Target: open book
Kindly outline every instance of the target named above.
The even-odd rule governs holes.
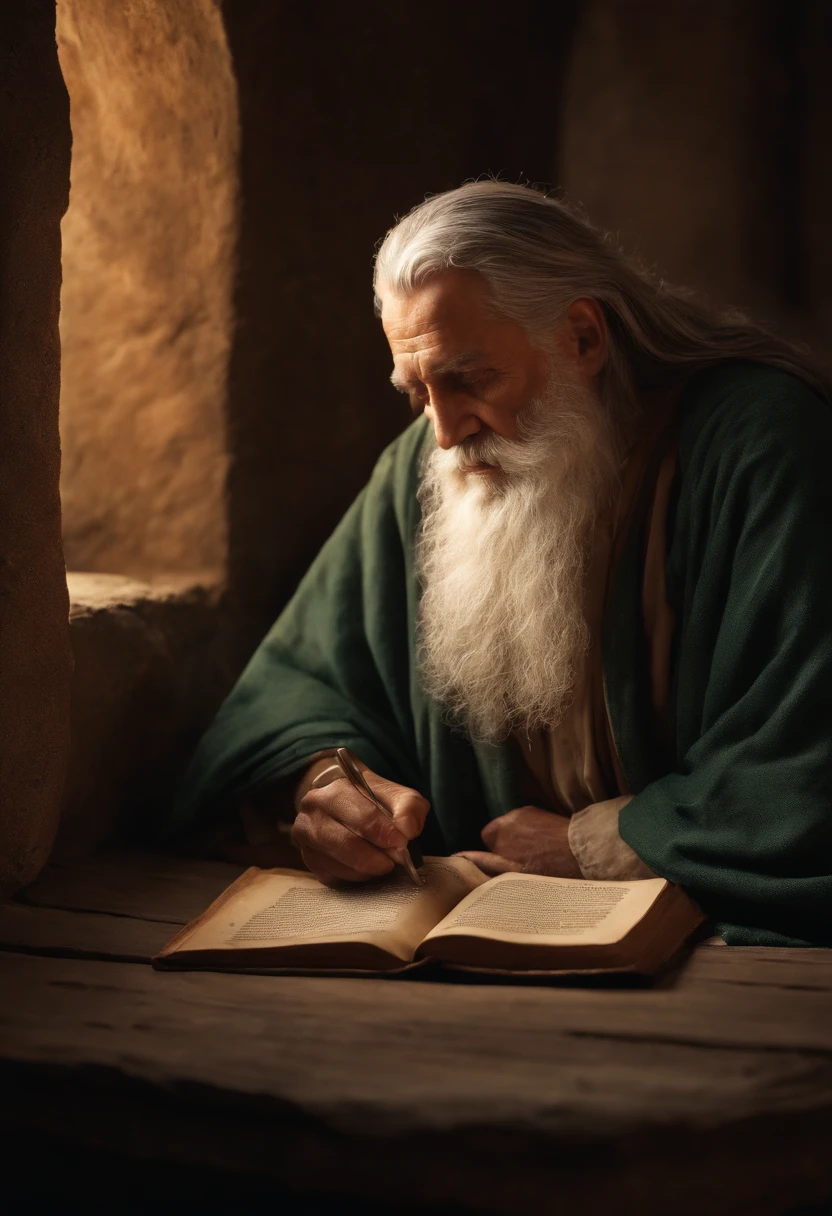
[[[203,914],[176,935],[152,961],[156,969],[181,968],[307,972],[326,971],[368,973],[403,971],[430,963],[456,969],[533,974],[599,971],[652,973],[673,956],[705,917],[681,889],[661,878],[628,882],[609,882],[555,878],[511,873],[488,879],[466,858],[427,858],[420,872],[425,884],[419,889],[401,871],[375,882],[328,889],[309,873],[285,869],[248,869]]]

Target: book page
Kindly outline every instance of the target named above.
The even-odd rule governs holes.
[[[640,920],[666,887],[666,880],[660,878],[627,882],[611,882],[554,878],[516,873],[500,875],[470,894],[427,936],[427,941],[443,935],[468,936],[539,945],[568,945],[611,944],[620,940]]]
[[[370,943],[407,962],[424,935],[485,878],[473,864],[462,858],[426,858],[420,873],[425,882],[418,888],[400,868],[381,880],[329,888],[307,872],[287,870],[252,870],[239,891],[224,899],[172,943],[174,952],[197,951],[227,952],[317,944]]]

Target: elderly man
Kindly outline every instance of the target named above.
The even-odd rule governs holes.
[[[179,825],[215,820],[224,807],[256,803],[274,817],[287,802],[304,861],[324,882],[368,880],[393,867],[386,850],[420,835],[425,852],[462,852],[489,873],[518,869],[580,878],[627,879],[661,875],[688,888],[730,944],[832,944],[832,477],[832,419],[825,382],[798,351],[735,313],[715,310],[645,272],[568,206],[525,187],[483,181],[437,196],[419,206],[388,233],[375,262],[376,303],[393,357],[393,384],[409,396],[417,419],[388,449],[233,690],[195,756],[176,811]],[[386,819],[339,777],[331,756],[338,745],[352,748],[395,820]]]

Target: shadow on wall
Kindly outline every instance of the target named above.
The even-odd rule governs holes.
[[[58,324],[60,292],[60,220],[67,203],[70,146],[67,98],[54,50],[54,5],[48,0],[33,0],[26,4],[0,7],[0,168],[0,297],[3,302],[3,322],[0,328],[0,762],[0,897],[34,878],[46,859],[56,831],[69,742],[69,701],[71,662],[67,624],[67,597],[60,537],[58,406],[60,359]]]
[[[827,136],[832,122],[832,80],[828,68],[832,39],[832,5],[812,0],[708,0],[692,5],[649,0],[626,6],[614,0],[586,0],[574,45],[563,106],[562,180],[572,196],[581,200],[595,222],[617,231],[623,244],[674,280],[704,289],[722,303],[740,305],[795,340],[810,343],[818,360],[831,370],[832,300],[832,233],[828,221],[832,182]]]
[[[372,308],[371,278],[374,248],[393,221],[426,196],[486,173],[549,183],[558,178],[559,98],[579,3],[521,0],[517,3],[391,5],[384,0],[368,0],[357,9],[331,2],[292,7],[254,0],[246,5],[224,3],[224,18],[238,86],[241,127],[241,219],[235,311],[239,323],[231,358],[229,408],[233,413],[229,491],[230,578],[245,622],[246,645],[258,641],[340,515],[364,483],[380,450],[409,420],[408,411],[387,384],[391,358]]]

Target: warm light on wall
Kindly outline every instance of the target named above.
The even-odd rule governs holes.
[[[230,326],[238,142],[236,87],[218,7],[209,0],[180,0],[162,6],[150,0],[125,6],[116,0],[59,0],[57,26],[60,62],[70,96],[73,141],[70,206],[63,222],[62,361],[61,424],[62,428],[64,537],[69,568],[147,575],[225,567],[225,392]]]

